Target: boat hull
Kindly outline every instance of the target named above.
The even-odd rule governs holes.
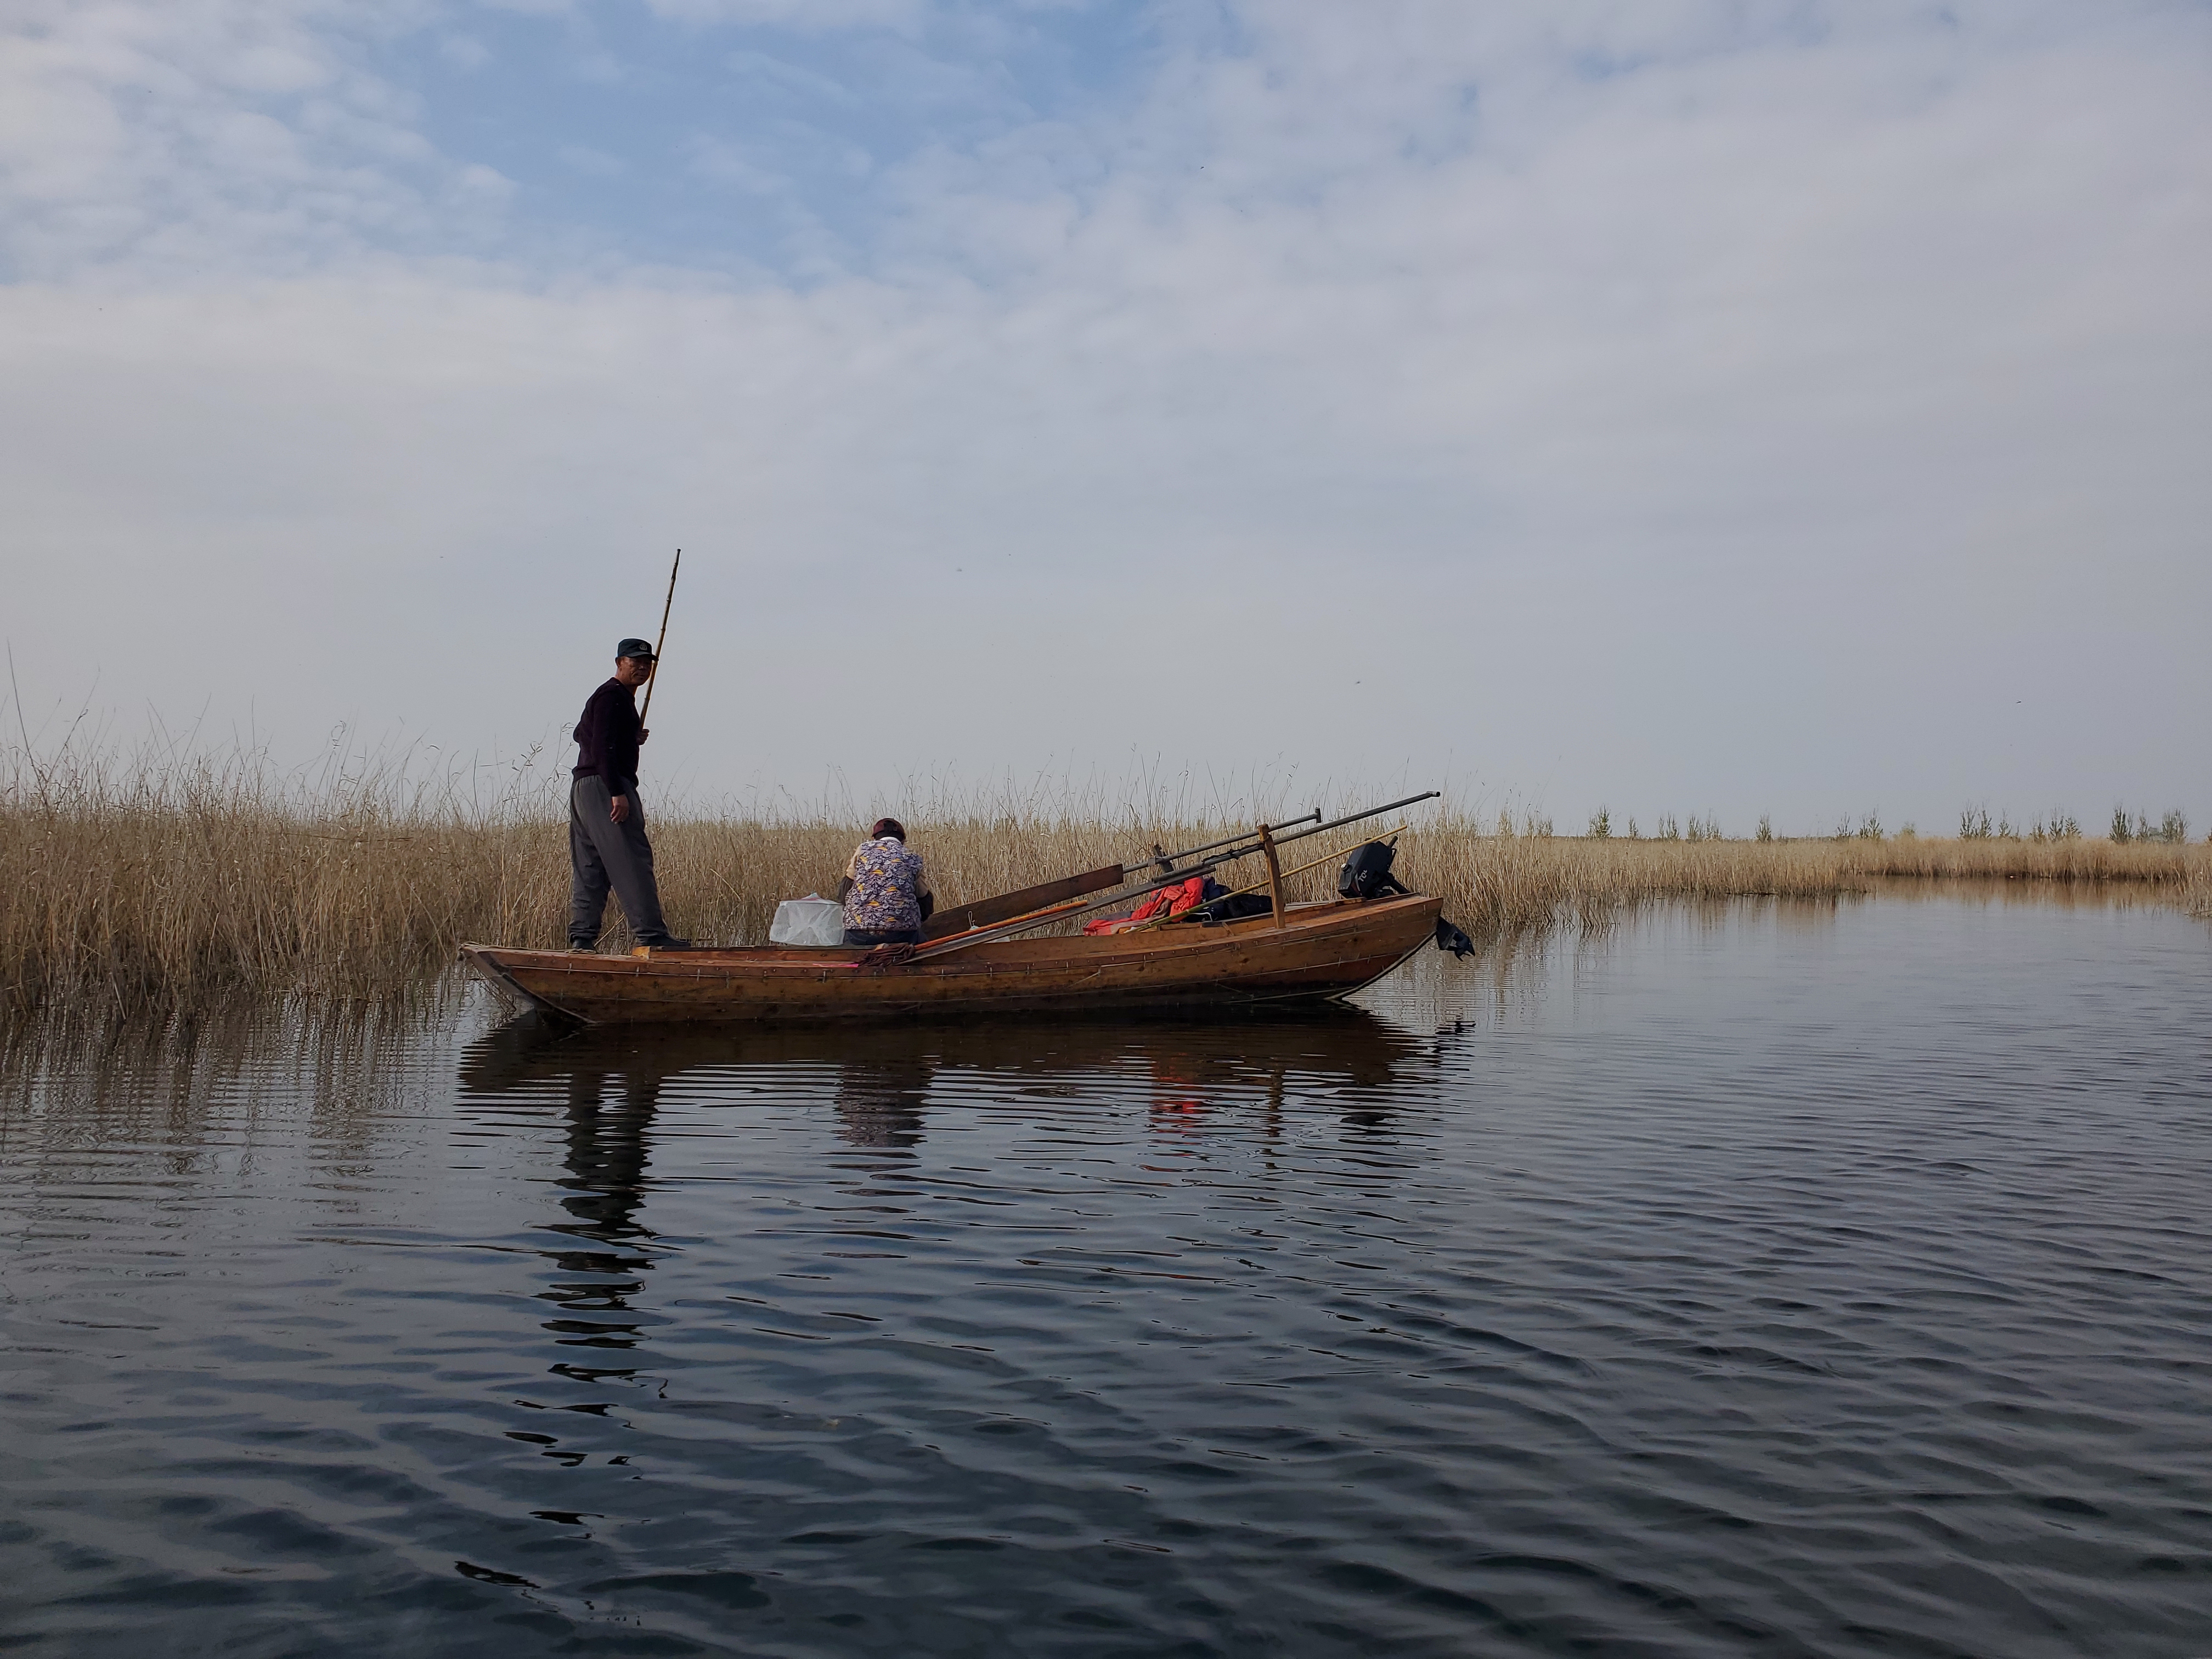
[[[1414,896],[1292,907],[1279,926],[1273,916],[1218,925],[1182,924],[1127,934],[986,941],[941,957],[884,969],[863,966],[861,948],[744,947],[609,956],[465,945],[461,954],[475,970],[514,1000],[586,1023],[813,1023],[1055,1012],[1133,1013],[1258,1006],[1340,998],[1380,978],[1432,937],[1442,902]]]

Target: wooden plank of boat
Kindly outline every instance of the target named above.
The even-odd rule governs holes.
[[[923,943],[932,942],[960,933],[1006,921],[1068,900],[1109,890],[1120,884],[1124,878],[1124,867],[1119,864],[958,906],[934,915],[922,930]]]
[[[465,945],[462,954],[474,969],[505,992],[585,1023],[800,1022],[1042,1012],[1135,1012],[1340,998],[1382,976],[1432,937],[1442,901],[1419,895],[1375,901],[1340,900],[1290,908],[1279,923],[1268,915],[1226,924],[1182,924],[1121,935],[1012,939],[986,942],[940,958],[878,969],[862,966],[859,948],[765,946],[608,956]]]

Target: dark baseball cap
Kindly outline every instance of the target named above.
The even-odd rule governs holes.
[[[629,658],[652,660],[656,657],[652,643],[641,638],[627,637],[619,641],[616,653],[618,658]]]

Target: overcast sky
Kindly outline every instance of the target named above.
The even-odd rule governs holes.
[[[566,730],[623,634],[653,631],[672,550],[686,554],[646,782],[702,798],[1013,774],[1449,785],[1580,825],[1593,807],[1824,830],[1846,812],[1948,830],[1970,800],[2023,817],[2059,805],[2098,830],[2115,801],[2212,819],[2212,8],[2119,0],[1583,3],[938,3],[938,0],[0,0],[0,618],[34,731],[91,708],[313,755],[336,724],[489,759]]]

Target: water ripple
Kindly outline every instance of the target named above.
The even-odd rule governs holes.
[[[1722,925],[1675,915],[1488,980],[1433,965],[1336,1018],[1176,1025],[1020,1024],[842,1034],[553,1033],[465,1012],[417,1027],[307,1031],[284,1020],[194,1042],[17,1060],[0,1100],[0,1466],[7,1644],[27,1653],[572,1653],[2147,1655],[2212,1652],[2212,956],[2203,928],[2160,914],[1884,902],[1803,915],[1747,908]]]

